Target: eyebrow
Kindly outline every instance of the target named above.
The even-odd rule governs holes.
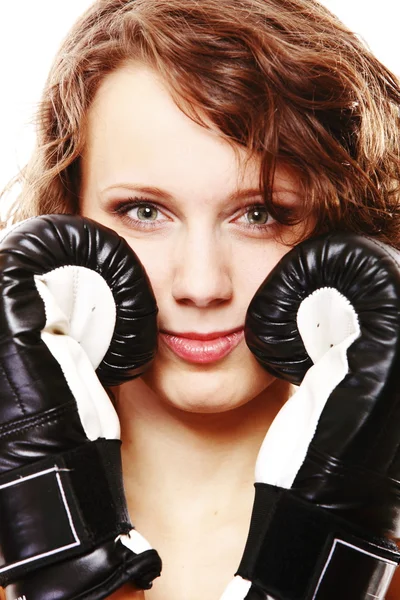
[[[121,183],[119,184],[114,184],[105,188],[104,191],[108,191],[114,189],[125,189],[129,191],[136,191],[145,194],[151,195],[166,201],[173,201],[174,197],[167,191],[155,186],[151,186],[136,184]],[[260,195],[262,191],[258,188],[245,188],[234,192],[229,195],[228,201],[240,200],[251,195]]]

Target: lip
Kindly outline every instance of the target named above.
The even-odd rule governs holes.
[[[222,359],[233,351],[243,338],[244,334],[243,327],[224,332],[203,333],[195,332],[174,333],[167,331],[160,332],[160,337],[170,349],[179,357],[188,362],[198,364],[207,364],[215,362]]]

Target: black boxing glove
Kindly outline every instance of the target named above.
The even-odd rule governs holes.
[[[161,570],[160,557],[132,527],[127,510],[122,479],[118,416],[103,386],[116,385],[141,374],[154,356],[156,345],[156,303],[144,269],[125,241],[112,231],[89,220],[67,215],[53,215],[26,220],[9,231],[0,243],[1,301],[0,314],[0,585],[6,588],[6,600],[101,600],[129,581],[139,588],[148,589]]]
[[[396,542],[400,536],[400,253],[376,241],[355,235],[336,233],[301,243],[284,257],[263,283],[249,306],[245,328],[246,342],[262,366],[272,374],[301,386],[283,407],[270,427],[259,454],[256,469],[256,493],[248,540],[237,574],[223,596],[223,600],[383,600],[400,557]]]

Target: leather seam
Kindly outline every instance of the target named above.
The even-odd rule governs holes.
[[[72,407],[75,413],[77,409],[69,404],[59,408],[51,414],[45,414],[40,416],[36,416],[31,417],[23,423],[19,422],[20,423],[13,422],[0,427],[0,439],[4,439],[18,432],[31,430],[45,425],[53,421],[55,424],[63,414],[71,410]]]
[[[27,415],[27,411],[22,402],[13,383],[9,377],[7,372],[3,365],[3,362],[0,358],[0,366],[1,370],[9,385],[11,391],[13,395],[16,400],[19,407],[23,415]]]
[[[374,245],[380,249],[385,251],[385,252],[396,264],[400,269],[400,262],[397,254],[393,253],[393,249],[385,244],[384,244],[378,240],[368,237],[369,241],[374,244]]]

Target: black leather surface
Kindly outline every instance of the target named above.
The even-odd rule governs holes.
[[[274,375],[299,384],[313,363],[306,351],[297,326],[297,312],[303,300],[316,290],[325,287],[334,288],[350,301],[359,319],[361,335],[350,347],[347,354],[349,366],[348,374],[331,394],[323,411],[306,457],[293,483],[292,493],[365,532],[365,538],[384,545],[386,540],[400,538],[400,267],[393,249],[373,240],[347,233],[334,233],[304,242],[287,254],[270,274],[258,291],[250,305],[246,321],[246,341],[261,364]],[[288,547],[288,560],[301,560],[301,554],[291,555]]]
[[[20,469],[31,466],[41,469],[42,462],[85,445],[88,441],[80,420],[75,401],[59,365],[40,338],[46,319],[44,306],[35,286],[34,275],[45,274],[60,266],[77,265],[94,270],[105,279],[114,297],[117,313],[116,325],[110,346],[97,371],[103,385],[114,385],[140,375],[154,357],[157,335],[157,309],[153,293],[142,265],[124,240],[112,231],[89,220],[67,215],[51,215],[28,220],[11,231],[0,244],[0,482],[20,476]],[[155,573],[160,570],[160,559],[154,551],[138,557],[114,542],[116,535],[126,530],[126,512],[124,506],[121,465],[112,459],[105,470],[103,486],[96,499],[96,481],[91,481],[89,471],[86,476],[93,486],[93,516],[97,515],[95,506],[110,499],[109,511],[117,510],[122,516],[116,520],[125,523],[123,531],[112,531],[110,543],[103,539],[99,549],[79,558],[74,558],[23,577],[12,587],[7,586],[7,598],[26,597],[30,600],[86,598],[100,599],[134,575],[146,582],[146,571]],[[12,495],[3,496],[3,519],[7,519],[0,536],[5,563],[10,556],[33,556],[49,542],[44,527],[40,538],[37,534],[37,522],[29,529],[29,502],[35,503],[36,518],[45,518],[45,513],[39,515],[40,499],[30,487],[29,493],[20,494],[13,513]],[[88,467],[82,462],[70,472],[71,479],[79,483]],[[42,488],[43,507],[47,509],[50,529],[52,516],[50,488],[47,496]],[[13,547],[17,538],[12,531],[23,531],[24,549]],[[91,508],[83,503],[76,509],[83,514]],[[107,484],[107,469],[112,469],[115,475]],[[113,485],[112,493],[104,494],[106,485]],[[36,568],[27,562],[26,571]],[[54,561],[63,559],[55,555]]]
[[[46,571],[37,571],[29,574],[22,580],[6,587],[6,600],[16,600],[24,596],[30,600],[102,600],[121,587],[121,582],[131,580],[144,589],[150,588],[152,580],[160,574],[161,566],[161,561],[155,550],[150,550],[138,556],[134,556],[130,551],[121,545],[111,541],[101,545],[95,550],[80,557],[76,557],[66,562],[57,563],[46,567]]]
[[[0,388],[1,392],[0,413],[0,473],[45,457],[52,453],[65,451],[86,440],[74,400],[60,367],[40,337],[45,321],[44,305],[36,289],[33,276],[45,273],[64,265],[80,265],[98,272],[108,283],[116,301],[117,317],[114,335],[109,348],[97,371],[104,384],[116,384],[140,374],[154,357],[157,333],[156,317],[157,311],[155,300],[142,266],[125,241],[112,231],[89,220],[67,215],[52,215],[28,220],[7,235],[0,245]]]

